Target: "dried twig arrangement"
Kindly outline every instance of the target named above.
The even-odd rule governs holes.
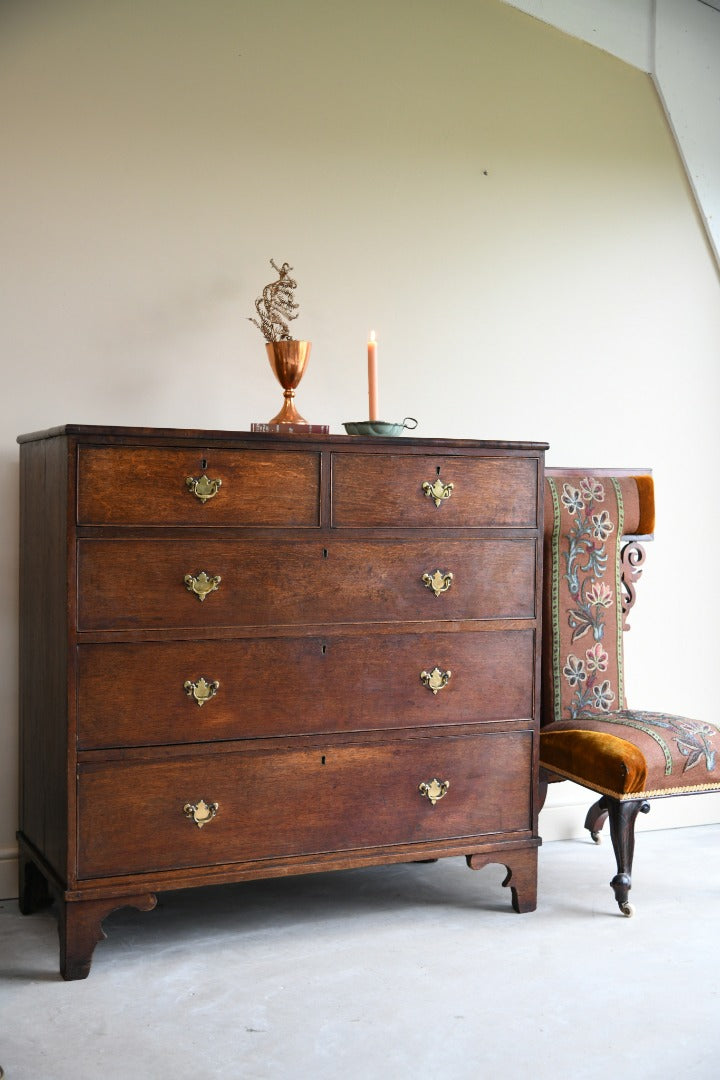
[[[261,295],[254,304],[259,318],[248,319],[261,330],[267,342],[292,339],[288,326],[289,321],[296,319],[299,305],[293,301],[292,295],[298,284],[290,275],[292,268],[286,261],[280,268],[272,258],[269,263],[279,275],[278,280],[265,286]]]

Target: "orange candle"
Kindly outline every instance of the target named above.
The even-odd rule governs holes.
[[[377,344],[375,338],[375,332],[371,331],[367,347],[368,359],[368,383],[369,405],[369,421],[376,421],[379,419],[378,412],[378,382],[377,359]]]

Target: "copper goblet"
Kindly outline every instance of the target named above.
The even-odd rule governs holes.
[[[283,389],[285,400],[279,413],[268,422],[272,425],[295,425],[308,423],[297,411],[294,403],[295,391],[301,379],[308,361],[312,342],[293,340],[278,340],[266,343],[269,361],[275,375]]]

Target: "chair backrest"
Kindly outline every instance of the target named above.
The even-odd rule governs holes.
[[[650,470],[547,469],[545,477],[545,502],[543,600],[543,724],[595,714],[602,715],[625,707],[623,636],[624,601],[622,555],[623,541],[651,538],[654,528],[654,490]]]

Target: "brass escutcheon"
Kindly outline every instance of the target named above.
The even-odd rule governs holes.
[[[215,802],[211,803],[207,803],[203,798],[196,804],[186,803],[182,809],[186,817],[193,820],[198,827],[201,828],[215,817],[219,808],[219,804]]]
[[[452,674],[450,670],[442,671],[437,666],[430,672],[423,670],[420,674],[420,678],[423,685],[429,688],[432,692],[435,695],[448,684]]]
[[[217,693],[220,685],[218,681],[209,682],[203,676],[195,682],[189,680],[185,681],[184,688],[188,696],[193,697],[197,704],[201,707]]]
[[[419,783],[418,790],[422,797],[427,797],[430,802],[433,806],[447,794],[450,784],[449,779],[441,782],[435,777],[431,781]]]
[[[453,581],[453,574],[449,572],[444,573],[438,569],[432,574],[426,572],[422,576],[422,581],[426,587],[432,590],[436,598],[442,593],[448,591]]]
[[[218,589],[222,580],[220,576],[216,576],[208,575],[204,570],[195,575],[187,574],[184,577],[184,582],[188,591],[196,595],[202,603],[208,594]]]
[[[203,504],[215,496],[222,485],[222,480],[218,478],[210,480],[205,474],[201,477],[197,478],[190,476],[186,477],[186,485],[189,491],[199,499]]]
[[[432,498],[435,504],[436,508],[439,508],[442,502],[450,498],[454,487],[453,483],[443,483],[438,476],[432,485],[427,481],[422,484],[422,490],[428,498]]]

